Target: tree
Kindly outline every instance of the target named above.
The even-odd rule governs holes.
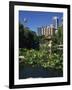
[[[19,48],[25,48],[32,49],[30,48],[38,49],[39,47],[39,43],[38,38],[35,32],[30,30],[29,27],[25,27],[21,24],[19,24]]]
[[[19,48],[23,47],[23,46],[24,38],[23,40],[24,36],[24,29],[23,25],[19,23]]]
[[[58,34],[57,38],[58,36],[58,42],[59,40],[58,44],[63,44],[63,31],[62,27],[60,27],[58,28],[58,32],[57,36]]]
[[[59,27],[57,33],[54,33],[53,37],[52,35],[52,52],[54,53],[55,51],[55,53],[59,52],[57,49],[58,45],[62,45],[63,43],[63,28],[61,27]]]

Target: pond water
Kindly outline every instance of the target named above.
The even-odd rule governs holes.
[[[48,78],[53,77],[63,77],[63,72],[59,70],[50,69],[46,69],[42,67],[39,67],[35,66],[37,67],[28,66],[24,66],[20,65],[19,68],[19,79],[31,78],[29,77],[34,78],[41,78],[39,77],[43,78],[47,78],[50,77]]]

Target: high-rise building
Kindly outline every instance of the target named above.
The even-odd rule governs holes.
[[[59,20],[57,16],[56,16],[54,17],[53,18],[53,25],[56,33],[57,29],[58,31],[59,24]]]
[[[45,34],[46,38],[49,34],[49,28],[51,27],[47,26],[46,25],[46,30]]]
[[[54,27],[52,23],[50,26],[43,26],[38,28],[38,36],[44,35],[45,37],[52,36],[53,35],[55,30],[54,31]]]
[[[44,27],[42,25],[41,29],[42,31],[42,35],[44,35]]]
[[[40,27],[38,27],[38,33],[37,31],[38,36],[41,36],[42,34],[42,28]]]
[[[55,32],[53,24],[51,24],[50,27],[50,35],[52,36],[54,33]]]
[[[63,28],[63,16],[61,19],[61,25]]]

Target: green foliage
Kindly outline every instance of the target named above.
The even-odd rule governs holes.
[[[59,27],[57,33],[55,33],[52,37],[52,38],[53,44],[52,42],[53,46],[56,45],[63,44],[63,28],[61,27]]]
[[[39,48],[38,41],[39,41],[38,38],[35,32],[30,30],[28,27],[24,27],[22,24],[19,24],[19,48],[28,48],[28,49],[35,48],[37,49]],[[36,45],[35,44],[36,44]],[[35,45],[35,46],[34,46]]]
[[[26,65],[27,64],[34,66],[41,66],[45,68],[52,68],[62,70],[63,68],[63,56],[55,53],[53,53],[50,55],[48,51],[49,50],[42,49],[44,50],[38,50],[40,51],[32,49],[31,50],[25,49],[20,49],[20,55],[25,57],[23,61]]]

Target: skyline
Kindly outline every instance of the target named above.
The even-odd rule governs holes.
[[[60,24],[61,22],[61,18],[63,18],[63,13],[58,12],[60,13],[56,12],[48,12],[34,11],[19,11],[19,22],[24,25],[24,22],[26,22],[26,25],[25,26],[29,27],[31,31],[33,31],[37,32],[37,28],[43,26],[50,26],[50,24],[53,24],[53,17],[58,17]]]

